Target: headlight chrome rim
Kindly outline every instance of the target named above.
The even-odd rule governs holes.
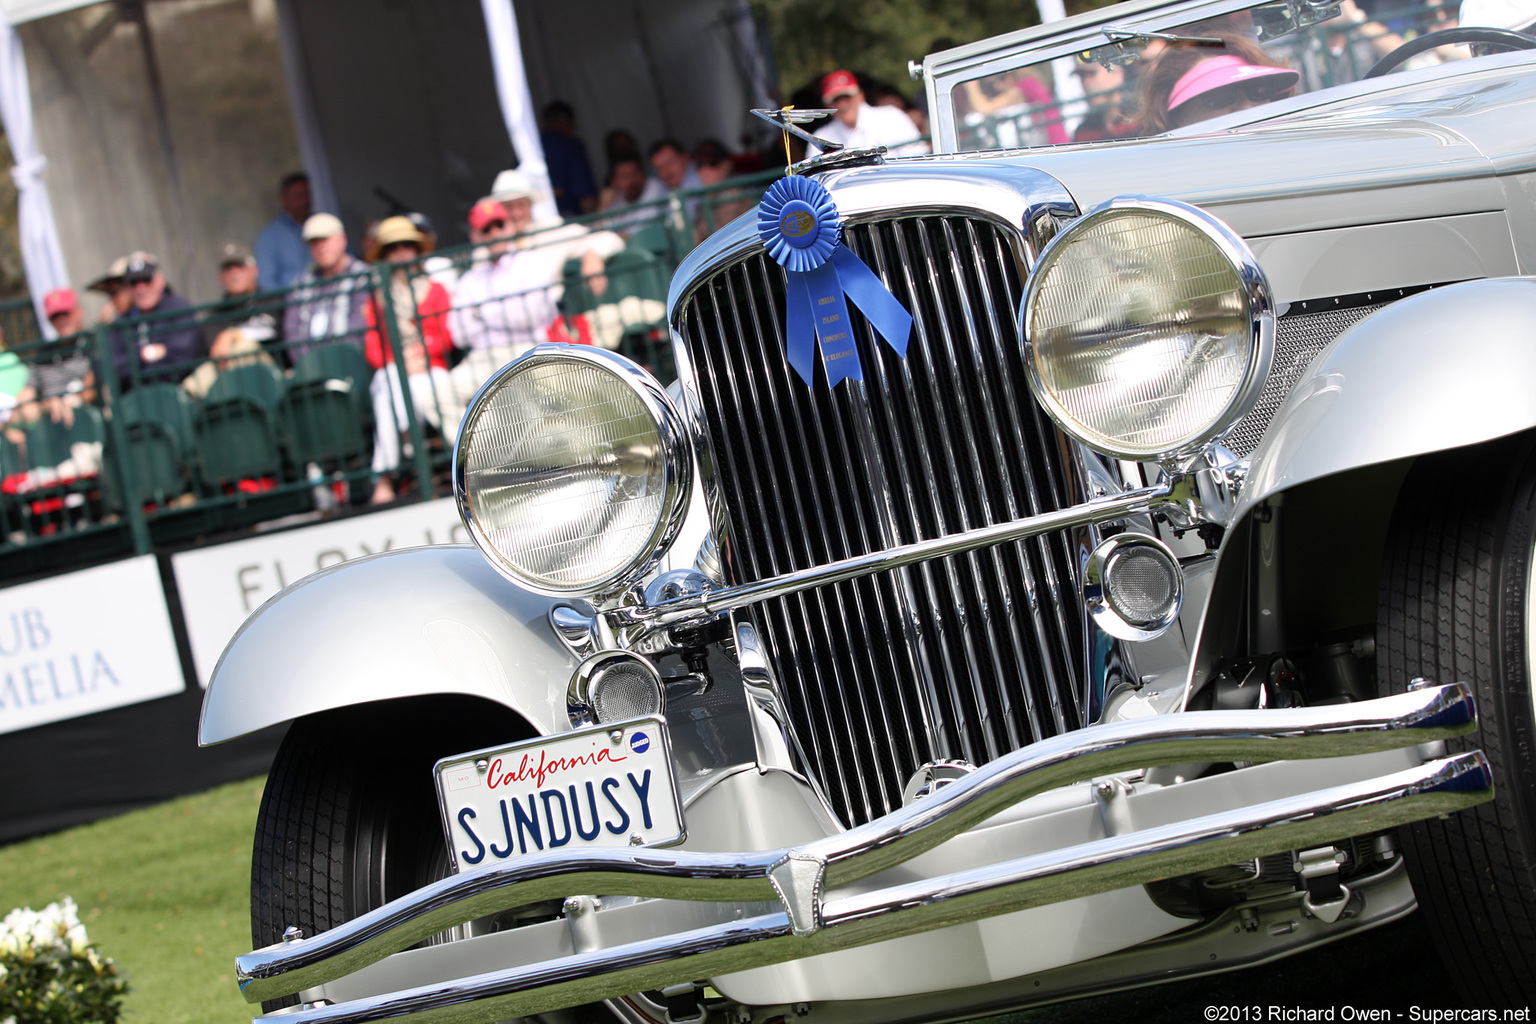
[[[1176,464],[1226,435],[1258,402],[1271,367],[1275,347],[1276,319],[1272,290],[1256,258],[1244,240],[1220,220],[1195,207],[1180,202],[1127,194],[1102,203],[1062,229],[1042,251],[1029,273],[1025,296],[1018,315],[1029,384],[1037,399],[1062,429],[1088,448],[1117,459]],[[1072,243],[1103,220],[1131,213],[1139,213],[1173,220],[1200,233],[1230,265],[1247,308],[1248,363],[1241,384],[1226,405],[1205,428],[1169,445],[1139,446],[1120,443],[1093,430],[1068,411],[1042,377],[1033,326],[1047,272]]]
[[[466,408],[452,459],[452,481],[456,506],[472,541],[497,571],[524,589],[547,597],[587,599],[600,606],[623,593],[651,572],[668,550],[682,527],[692,489],[693,464],[686,422],[663,386],[648,372],[623,355],[596,347],[549,343],[538,345],[495,372],[479,389]],[[662,509],[645,545],[636,557],[599,578],[567,587],[530,577],[492,544],[485,522],[472,506],[467,485],[469,440],[487,404],[494,399],[511,376],[550,362],[568,362],[598,367],[627,388],[654,422],[665,468],[665,493]]]

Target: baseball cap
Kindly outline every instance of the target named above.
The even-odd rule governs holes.
[[[1299,73],[1291,69],[1248,64],[1239,56],[1228,54],[1209,59],[1196,65],[1179,78],[1170,92],[1168,106],[1170,111],[1197,97],[1225,87],[1253,82],[1262,82],[1268,98],[1276,98],[1296,85],[1300,77]]]
[[[305,242],[309,242],[332,237],[344,233],[344,227],[341,221],[335,215],[328,213],[315,213],[305,221],[302,232],[302,237]]]
[[[1459,24],[1464,27],[1489,27],[1517,31],[1525,31],[1536,26],[1536,3],[1531,0],[1462,0],[1459,15]]]
[[[490,198],[504,204],[522,198],[535,199],[539,198],[539,193],[529,176],[519,169],[508,169],[499,173],[493,183]]]
[[[74,289],[67,287],[62,287],[48,292],[44,298],[44,309],[46,317],[51,318],[56,315],[71,312],[78,308],[78,299]]]
[[[855,76],[847,70],[837,70],[825,76],[821,81],[822,99],[824,103],[829,103],[842,96],[854,95],[862,91]]]
[[[220,269],[235,265],[250,266],[255,264],[255,257],[249,248],[238,243],[229,242],[220,247],[219,264]]]
[[[496,221],[505,221],[509,218],[506,209],[498,202],[492,199],[482,199],[476,203],[469,213],[468,222],[471,228],[476,231],[484,231],[488,225]]]
[[[136,251],[128,256],[123,269],[123,276],[125,280],[136,279],[146,279],[153,276],[159,269],[158,259],[152,254],[141,251]]]

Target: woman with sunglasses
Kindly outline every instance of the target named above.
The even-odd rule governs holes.
[[[1142,79],[1142,106],[1148,133],[1181,127],[1266,103],[1287,95],[1297,84],[1301,75],[1267,54],[1257,43],[1247,37],[1226,33],[1210,33],[1220,43],[1176,42],[1161,51]]]

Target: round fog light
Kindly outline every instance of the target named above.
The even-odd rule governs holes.
[[[660,714],[664,705],[663,689],[659,673],[647,659],[626,651],[603,651],[589,657],[579,665],[570,685],[568,695],[568,709],[573,724],[577,726],[616,722],[637,717]]]
[[[1090,616],[1098,627],[1113,637],[1124,640],[1149,640],[1164,633],[1176,621],[1182,602],[1182,571],[1173,553],[1160,541],[1144,534],[1126,533],[1111,537],[1098,546],[1090,557],[1084,573],[1084,597]]]

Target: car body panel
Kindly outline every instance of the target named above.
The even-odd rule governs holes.
[[[565,695],[577,661],[555,636],[546,616],[554,602],[511,586],[472,546],[455,545],[416,548],[359,558],[315,573],[274,596],[251,615],[231,641],[212,674],[202,713],[200,742],[210,744],[324,710],[374,701],[441,693],[476,695],[516,710],[541,734],[569,727]]]

